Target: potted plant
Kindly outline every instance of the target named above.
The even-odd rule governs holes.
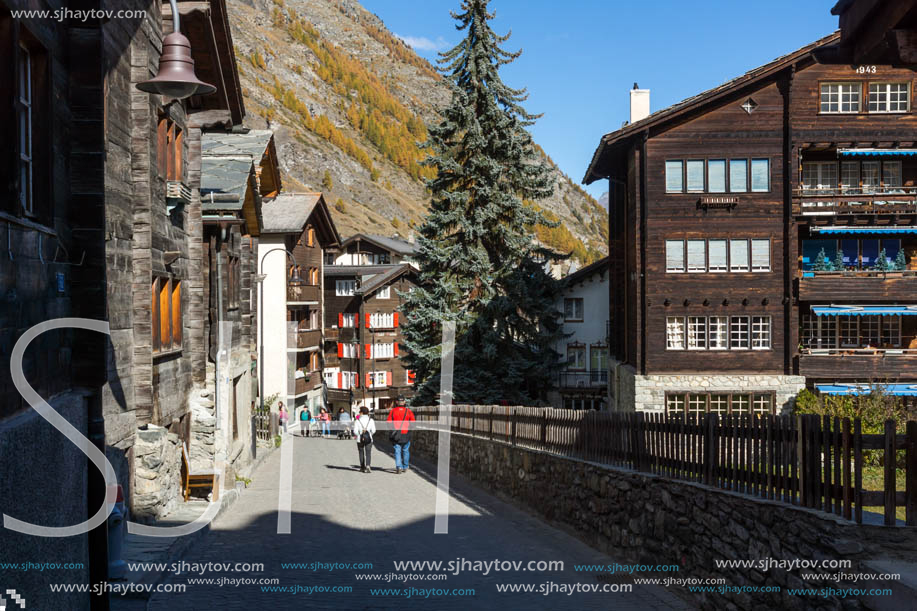
[[[833,263],[833,267],[834,271],[845,272],[846,268],[844,261],[844,254],[842,249],[838,249]]]
[[[822,248],[818,253],[812,269],[816,272],[820,272],[822,274],[834,271],[834,267],[828,258],[824,248]]]
[[[891,261],[887,256],[885,248],[882,248],[878,254],[875,265],[873,269],[880,272],[883,272],[886,277],[900,277],[904,274],[897,270],[896,262]]]

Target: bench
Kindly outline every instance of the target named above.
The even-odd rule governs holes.
[[[183,460],[182,469],[184,493],[184,501],[187,502],[190,496],[191,488],[210,488],[213,494],[213,501],[219,500],[219,489],[217,482],[218,471],[213,469],[198,471],[192,471],[187,446],[183,441],[182,446],[182,458]]]

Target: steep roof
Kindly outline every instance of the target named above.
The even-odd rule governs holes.
[[[232,210],[241,210],[244,202],[246,189],[255,167],[249,157],[203,157],[201,163],[201,184],[200,188],[202,208],[204,212]]]
[[[358,233],[347,237],[342,243],[342,247],[346,247],[357,240],[366,241],[373,243],[378,246],[401,255],[410,255],[416,252],[416,244],[405,240],[373,234]]]
[[[256,163],[260,161],[266,150],[273,135],[272,130],[250,130],[246,132],[204,132],[201,137],[201,156],[248,156]]]
[[[691,97],[662,110],[657,111],[642,119],[603,136],[593,156],[583,180],[586,185],[604,177],[597,168],[608,148],[625,141],[643,131],[680,117],[709,103],[714,102],[738,89],[771,76],[810,54],[815,49],[835,43],[839,40],[841,34],[837,31],[805,46],[711,89]]]
[[[597,273],[608,271],[610,258],[606,256],[570,274],[562,279],[568,286],[584,280]]]
[[[303,230],[310,216],[322,197],[322,193],[298,193],[290,194],[282,193],[275,198],[265,201],[262,206],[263,222],[262,233],[297,233]]]
[[[413,273],[414,269],[410,264],[399,264],[373,276],[367,280],[365,279],[357,292],[366,295],[371,293],[380,288],[390,283],[405,273]]]

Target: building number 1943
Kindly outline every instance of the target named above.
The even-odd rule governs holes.
[[[878,71],[875,65],[861,65],[856,68],[856,74],[874,74]]]

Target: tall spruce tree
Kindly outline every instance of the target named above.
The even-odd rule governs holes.
[[[530,115],[520,104],[528,98],[525,89],[512,89],[501,81],[498,68],[515,60],[521,52],[507,52],[500,47],[510,36],[496,36],[489,24],[488,0],[462,0],[462,13],[452,13],[457,29],[467,31],[463,41],[440,57],[440,71],[452,88],[451,104],[441,112],[442,120],[429,128],[427,146],[432,154],[424,163],[436,169],[436,176],[426,182],[432,194],[431,208],[419,231],[416,260],[420,268],[420,286],[406,298],[403,334],[408,353],[406,361],[416,375],[415,405],[434,403],[438,394],[443,320],[457,324],[453,392],[455,402],[492,403],[502,399],[515,404],[542,404],[560,359],[553,346],[563,335],[554,303],[558,284],[546,271],[546,263],[565,257],[535,243],[533,229],[538,224],[554,226],[531,202],[551,196],[555,184],[527,129],[540,115]]]

